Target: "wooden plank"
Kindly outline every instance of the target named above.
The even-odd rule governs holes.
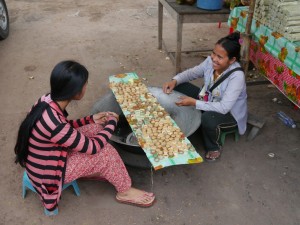
[[[257,135],[260,130],[264,125],[265,124],[265,120],[264,119],[254,115],[255,114],[248,113],[248,117],[247,122],[248,124],[252,125],[250,132],[247,137],[247,141],[250,141],[254,139]]]
[[[252,141],[257,135],[260,129],[261,128],[256,127],[252,127],[252,128],[248,136],[247,137],[247,141]]]
[[[256,81],[247,81],[246,84],[247,86],[262,85],[266,84],[270,84],[270,81],[268,80],[258,80]]]
[[[254,115],[250,113],[248,113],[248,116],[247,123],[259,128],[262,128],[264,126],[265,122],[265,120]]]

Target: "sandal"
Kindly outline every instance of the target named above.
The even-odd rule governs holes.
[[[155,195],[153,193],[145,192],[144,192],[142,196],[138,197],[135,199],[129,200],[131,199],[123,199],[118,196],[117,194],[116,199],[119,203],[122,203],[136,206],[145,208],[153,205],[155,200]],[[147,198],[151,200],[147,202],[143,202],[143,199],[144,201],[146,197]]]
[[[217,150],[215,151],[208,151],[205,156],[206,161],[209,162],[214,162],[218,160],[219,158],[220,160],[221,154],[221,150]],[[213,155],[215,156],[212,156]]]

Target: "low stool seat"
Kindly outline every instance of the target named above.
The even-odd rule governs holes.
[[[22,197],[24,198],[26,197],[26,193],[27,189],[29,189],[34,192],[36,193],[36,191],[32,185],[26,172],[25,170],[23,175],[22,192]],[[69,187],[70,186],[72,186],[76,195],[79,196],[80,196],[80,190],[76,181],[77,180],[75,180],[71,182],[63,185],[63,190]],[[57,215],[58,213],[58,208],[53,211],[48,211],[45,207],[44,209],[44,213],[49,216],[52,215]]]
[[[225,142],[225,138],[227,134],[234,134],[236,143],[239,139],[239,134],[238,127],[236,127],[236,129],[228,131],[221,131],[220,140],[222,146],[223,146]]]

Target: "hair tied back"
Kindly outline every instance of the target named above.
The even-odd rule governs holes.
[[[239,40],[239,44],[242,45],[243,43],[243,39],[241,37]]]

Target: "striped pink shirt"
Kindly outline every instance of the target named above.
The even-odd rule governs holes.
[[[56,208],[61,196],[61,194],[66,166],[66,160],[68,151],[75,151],[90,154],[94,154],[98,152],[104,147],[111,136],[117,124],[116,118],[112,117],[109,118],[107,123],[103,130],[93,137],[87,137],[75,129],[79,127],[90,123],[94,123],[92,116],[88,116],[77,120],[67,120],[67,113],[62,111],[56,102],[52,101],[50,95],[44,95],[39,100],[47,103],[50,105],[44,111],[40,120],[35,125],[29,140],[29,152],[26,163],[26,170],[30,180],[41,199],[45,208],[51,211]]]

